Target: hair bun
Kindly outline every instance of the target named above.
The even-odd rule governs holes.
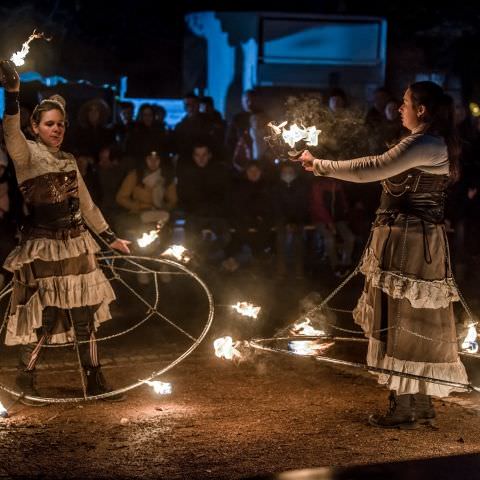
[[[56,102],[60,104],[63,108],[65,111],[66,107],[66,100],[60,95],[56,94],[47,98],[46,100]]]

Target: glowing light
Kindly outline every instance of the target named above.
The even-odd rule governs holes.
[[[253,304],[246,302],[238,302],[234,305],[232,305],[232,308],[240,314],[244,316],[249,317],[256,319],[261,309],[261,307],[253,305]]]
[[[295,123],[291,125],[289,129],[285,128],[287,123],[286,121],[277,126],[270,122],[268,125],[276,135],[282,135],[283,140],[292,148],[294,148],[296,143],[303,140],[307,146],[318,146],[318,137],[322,130],[317,130],[315,126],[307,127],[299,126]]]
[[[7,418],[8,416],[8,412],[7,410],[2,403],[1,401],[0,404],[0,417],[3,418]]]
[[[311,320],[307,317],[304,322],[294,324],[292,328],[292,332],[297,335],[314,336],[323,336],[326,334],[325,331],[316,329],[311,325]]]
[[[167,395],[172,393],[172,387],[171,383],[158,381],[150,381],[148,380],[144,383],[146,383],[153,388],[156,394],[163,395]]]
[[[10,60],[17,66],[21,66],[25,64],[25,58],[29,52],[30,48],[30,43],[35,39],[40,39],[42,38],[49,42],[52,39],[45,36],[44,33],[38,33],[35,29],[29,37],[27,41],[22,44],[21,50],[13,54]]]
[[[236,357],[240,358],[241,356],[240,352],[235,348],[236,344],[230,336],[227,336],[216,339],[213,344],[214,345],[215,355],[219,358],[223,358],[228,360],[232,360]]]
[[[293,340],[288,342],[288,349],[293,353],[297,355],[308,356],[320,355],[334,344],[334,342],[323,343],[319,343],[315,340]]]
[[[143,248],[149,245],[158,238],[158,231],[156,230],[152,230],[148,233],[144,232],[141,238],[137,239],[137,244],[142,248]]]
[[[462,344],[461,349],[469,353],[478,353],[479,347],[477,341],[477,332],[475,324],[469,325],[467,334]]]
[[[186,263],[190,262],[191,256],[187,250],[186,248],[181,245],[172,245],[166,250],[162,253],[162,256],[166,256],[175,258],[177,260]]]
[[[480,115],[480,107],[477,103],[473,102],[472,101],[469,105],[470,113],[471,111],[472,116],[477,117],[479,117]]]

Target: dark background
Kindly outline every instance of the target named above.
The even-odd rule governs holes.
[[[388,22],[388,55],[387,82],[392,81],[396,71],[404,68],[418,70],[437,69],[460,75],[465,97],[475,96],[480,78],[480,34],[479,30],[480,6],[479,1],[449,2],[422,2],[417,0],[391,1],[370,1],[346,0],[342,1],[296,0],[289,9],[284,3],[265,0],[216,2],[212,1],[129,1],[103,2],[99,0],[36,0],[11,1],[0,1],[0,54],[5,57],[18,49],[35,27],[54,36],[52,43],[46,48],[39,41],[33,44],[28,67],[46,75],[60,74],[73,79],[86,79],[96,83],[116,81],[120,75],[129,75],[129,96],[177,97],[183,94],[182,81],[183,16],[190,11],[206,10],[307,12],[333,14],[372,15],[385,17]]]

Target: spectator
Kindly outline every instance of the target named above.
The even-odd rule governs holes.
[[[99,185],[99,201],[98,205],[103,213],[108,222],[116,228],[117,221],[121,212],[121,208],[116,201],[116,196],[126,172],[126,167],[120,160],[120,151],[114,146],[101,148],[98,158],[97,165],[97,174]]]
[[[300,176],[295,164],[288,163],[281,163],[280,168],[280,178],[273,190],[272,195],[276,233],[277,277],[282,279],[287,273],[287,260],[290,254],[295,275],[299,279],[304,278],[304,226],[307,222],[308,216],[308,189],[304,177]]]
[[[261,112],[258,103],[258,94],[253,90],[246,90],[242,96],[242,105],[243,111],[235,114],[228,128],[226,138],[227,152],[232,160],[234,167],[241,172],[253,157],[252,150],[252,139],[250,135],[250,131],[251,125],[250,118],[252,114]]]
[[[334,88],[330,93],[328,101],[328,107],[333,113],[337,113],[341,111],[347,107],[347,98],[346,94],[344,90],[339,88]]]
[[[78,168],[82,176],[90,194],[94,202],[98,205],[98,201],[100,198],[100,187],[96,167],[94,164],[94,158],[87,154],[77,152],[74,154],[75,156]]]
[[[134,106],[132,102],[120,102],[118,105],[118,118],[114,126],[115,141],[119,145],[124,153],[126,149],[126,141],[129,135],[132,131],[135,125],[133,117],[134,115]]]
[[[224,262],[224,268],[235,271],[245,258],[244,254],[247,250],[247,258],[260,259],[270,247],[272,220],[272,209],[270,201],[270,189],[264,177],[260,162],[251,161],[247,166],[244,176],[233,189],[232,195],[230,224],[234,230],[228,249],[229,259]]]
[[[348,210],[348,204],[345,192],[342,183],[334,179],[326,177],[322,177],[316,179],[313,183],[311,191],[311,200],[310,205],[312,222],[316,225],[318,230],[324,241],[325,250],[332,270],[339,277],[346,275],[350,269],[355,238],[346,221]],[[339,236],[342,240],[340,245],[337,240]]]
[[[96,158],[101,148],[114,142],[114,131],[107,126],[111,114],[109,105],[102,99],[97,98],[85,102],[80,108],[78,116],[78,126],[69,141],[69,148],[76,150],[81,149],[84,153]]]
[[[365,123],[367,127],[370,131],[375,130],[376,127],[381,124],[385,121],[385,108],[387,104],[391,98],[391,95],[388,90],[384,87],[379,87],[374,91],[373,98],[373,105],[368,111],[365,118]]]
[[[174,208],[177,202],[176,186],[173,178],[168,176],[166,170],[162,166],[162,156],[157,152],[153,151],[148,154],[135,170],[130,171],[123,181],[116,197],[117,203],[129,213],[124,215],[121,220],[124,230],[137,228],[137,221],[146,224],[166,223],[169,218],[169,211]]]
[[[212,153],[212,158],[219,161],[221,145],[215,143],[215,139],[212,133],[215,130],[212,124],[212,120],[208,114],[200,111],[200,102],[198,97],[194,93],[190,93],[184,96],[184,105],[186,114],[180,122],[175,127],[173,136],[174,138],[174,147],[175,151],[179,156],[179,160],[177,165],[177,169],[181,170],[189,164],[194,145],[198,143],[204,143],[209,144],[209,149]]]
[[[153,106],[149,104],[142,104],[138,113],[137,122],[126,139],[126,154],[136,160],[145,158],[148,153],[153,151],[157,152],[161,155],[165,155],[168,149],[167,144],[167,133],[164,125],[159,124],[155,120],[155,110]]]
[[[214,160],[213,153],[210,147],[204,143],[200,142],[193,146],[191,161],[188,166],[182,169],[178,177],[178,185],[179,205],[185,214],[186,222],[185,228],[188,242],[193,249],[200,248],[206,256],[219,253],[224,247],[228,239],[227,232],[225,204],[225,196],[228,191],[228,178],[224,164]]]
[[[211,129],[209,133],[210,138],[212,138],[215,145],[223,145],[225,140],[226,124],[220,112],[215,109],[212,97],[207,96],[200,99],[200,112],[205,114],[210,125]]]

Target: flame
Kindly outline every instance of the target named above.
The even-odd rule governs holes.
[[[322,354],[326,350],[332,346],[334,342],[323,343],[319,343],[315,340],[293,340],[288,342],[288,349],[293,353],[298,355],[309,356]]]
[[[313,336],[323,336],[327,333],[325,331],[316,329],[311,325],[311,320],[306,317],[304,322],[294,324],[292,328],[292,332],[298,335]]]
[[[461,349],[470,353],[478,353],[479,347],[477,341],[477,335],[476,324],[470,324],[468,328],[467,334],[462,344]]]
[[[17,66],[21,66],[25,64],[25,58],[29,52],[30,48],[29,44],[35,39],[40,39],[42,38],[49,42],[52,39],[45,36],[44,33],[37,33],[35,29],[29,37],[27,41],[22,44],[21,50],[13,54],[10,60]]]
[[[166,250],[162,253],[162,256],[169,256],[186,263],[190,261],[191,257],[186,248],[181,245],[172,245]]]
[[[235,348],[236,344],[230,336],[227,336],[216,339],[213,344],[215,351],[215,355],[219,358],[224,358],[228,360],[232,360],[236,357],[241,357],[240,352]]]
[[[274,125],[271,121],[268,125],[276,135],[281,135],[285,142],[293,149],[298,141],[304,140],[307,146],[318,146],[318,137],[322,130],[317,130],[315,126],[307,127],[299,126],[295,123],[291,125],[289,129],[286,129],[287,122],[286,121],[278,125]]]
[[[158,238],[158,231],[156,230],[152,230],[148,233],[144,232],[141,238],[137,239],[137,242],[140,247],[143,248],[149,245],[155,240]]]
[[[232,308],[240,314],[244,316],[249,317],[256,319],[261,309],[261,307],[253,305],[253,304],[246,302],[238,302],[234,305],[232,305]]]
[[[158,381],[150,381],[148,380],[144,382],[146,383],[153,388],[156,394],[164,395],[171,394],[172,392],[172,387],[171,383],[164,382]]]
[[[8,417],[8,412],[6,408],[4,406],[0,400],[0,417],[4,418]]]

